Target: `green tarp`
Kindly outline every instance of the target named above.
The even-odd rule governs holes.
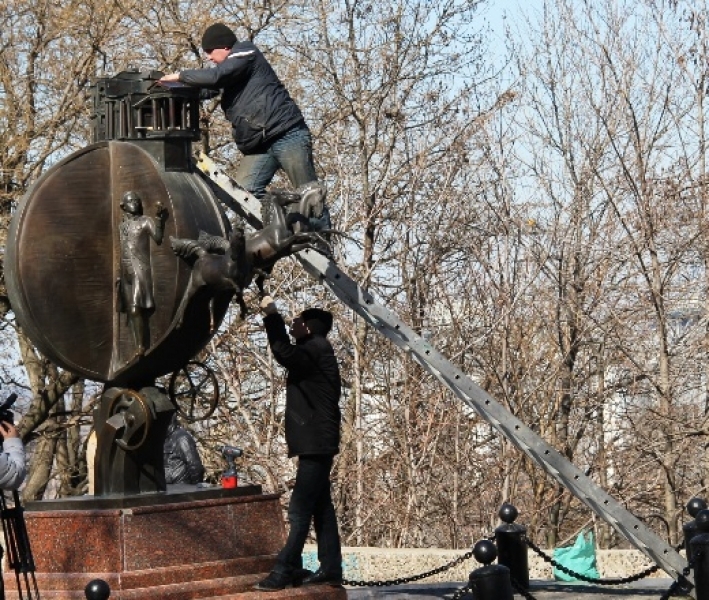
[[[575,573],[590,578],[597,579],[601,578],[597,570],[594,537],[592,530],[587,532],[581,532],[577,537],[573,545],[565,547],[557,548],[553,550],[553,559],[559,564]],[[562,581],[579,581],[579,579],[564,572],[556,567],[554,567],[553,571],[554,579]]]

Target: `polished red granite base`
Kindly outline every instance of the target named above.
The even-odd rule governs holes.
[[[285,540],[285,530],[278,495],[261,494],[260,486],[252,486],[233,490],[215,489],[199,490],[191,489],[160,494],[129,497],[84,497],[67,500],[29,503],[26,508],[25,517],[35,563],[35,575],[42,600],[85,600],[84,590],[89,581],[97,578],[105,580],[111,588],[110,600],[189,600],[224,597],[224,599],[299,598],[306,600],[344,600],[347,594],[343,588],[312,586],[267,593],[253,591],[253,585],[267,574]],[[7,600],[20,598],[14,572],[4,572]]]

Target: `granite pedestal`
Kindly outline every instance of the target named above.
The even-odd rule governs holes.
[[[211,598],[256,599],[301,598],[305,600],[341,600],[347,598],[344,588],[324,586],[308,586],[265,594],[253,590],[253,585],[270,571],[277,553],[285,542],[285,529],[278,495],[262,493],[260,486],[246,486],[233,489],[213,488],[199,489],[193,486],[169,486],[168,492],[130,496],[86,496],[68,499],[27,503],[25,517],[35,563],[35,573],[42,600],[85,600],[84,589],[88,582],[97,578],[105,580],[111,588],[110,600],[190,600]],[[4,577],[7,600],[20,599],[14,573],[5,568]]]

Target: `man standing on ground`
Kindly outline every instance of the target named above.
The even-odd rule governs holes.
[[[313,159],[311,134],[301,111],[260,50],[250,41],[238,42],[235,33],[223,23],[214,23],[206,29],[202,38],[202,48],[216,68],[190,69],[166,75],[159,81],[178,82],[205,89],[222,90],[221,105],[227,119],[231,122],[233,139],[243,155],[234,179],[244,188],[260,199],[279,168],[283,169],[302,198],[298,211],[309,218],[312,230],[331,229],[329,212],[324,203],[325,189],[317,180]]]
[[[289,457],[298,456],[297,474],[288,509],[290,531],[285,545],[278,555],[272,572],[254,587],[259,590],[273,591],[303,584],[319,584],[342,585],[341,547],[335,511],[331,496],[330,474],[334,455],[339,452],[341,414],[339,406],[341,382],[338,364],[332,346],[326,337],[331,329],[333,321],[332,313],[318,308],[306,309],[292,321],[290,332],[296,343],[291,343],[283,320],[271,298],[266,295],[261,304],[269,343],[275,360],[287,369],[286,393],[285,432]],[[302,552],[312,520],[317,540],[320,569],[302,579]]]

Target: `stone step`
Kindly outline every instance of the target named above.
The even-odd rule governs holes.
[[[342,587],[337,587],[318,585],[311,585],[297,588],[290,588],[282,591],[274,592],[261,592],[254,590],[246,592],[224,595],[215,597],[211,600],[264,600],[288,598],[294,598],[302,600],[347,600],[347,591]]]
[[[316,585],[287,588],[281,591],[269,592],[255,591],[252,586],[268,575],[268,572],[261,573],[213,579],[119,590],[114,585],[111,589],[110,600],[255,600],[295,598],[302,600],[346,600],[347,594],[343,587]],[[86,596],[83,591],[62,589],[40,589],[42,600],[85,600]],[[23,587],[23,595],[19,594],[16,586],[7,586],[5,600],[20,600],[28,597]]]
[[[345,600],[347,596],[345,589],[341,587],[314,585],[295,588],[289,588],[279,591],[267,592],[254,590],[253,586],[269,574],[265,572],[257,575],[249,575],[213,580],[206,580],[178,585],[174,584],[140,589],[126,590],[120,593],[120,600],[200,600],[204,599],[217,600],[258,600],[265,599],[278,600],[286,598],[297,598],[303,600]]]

